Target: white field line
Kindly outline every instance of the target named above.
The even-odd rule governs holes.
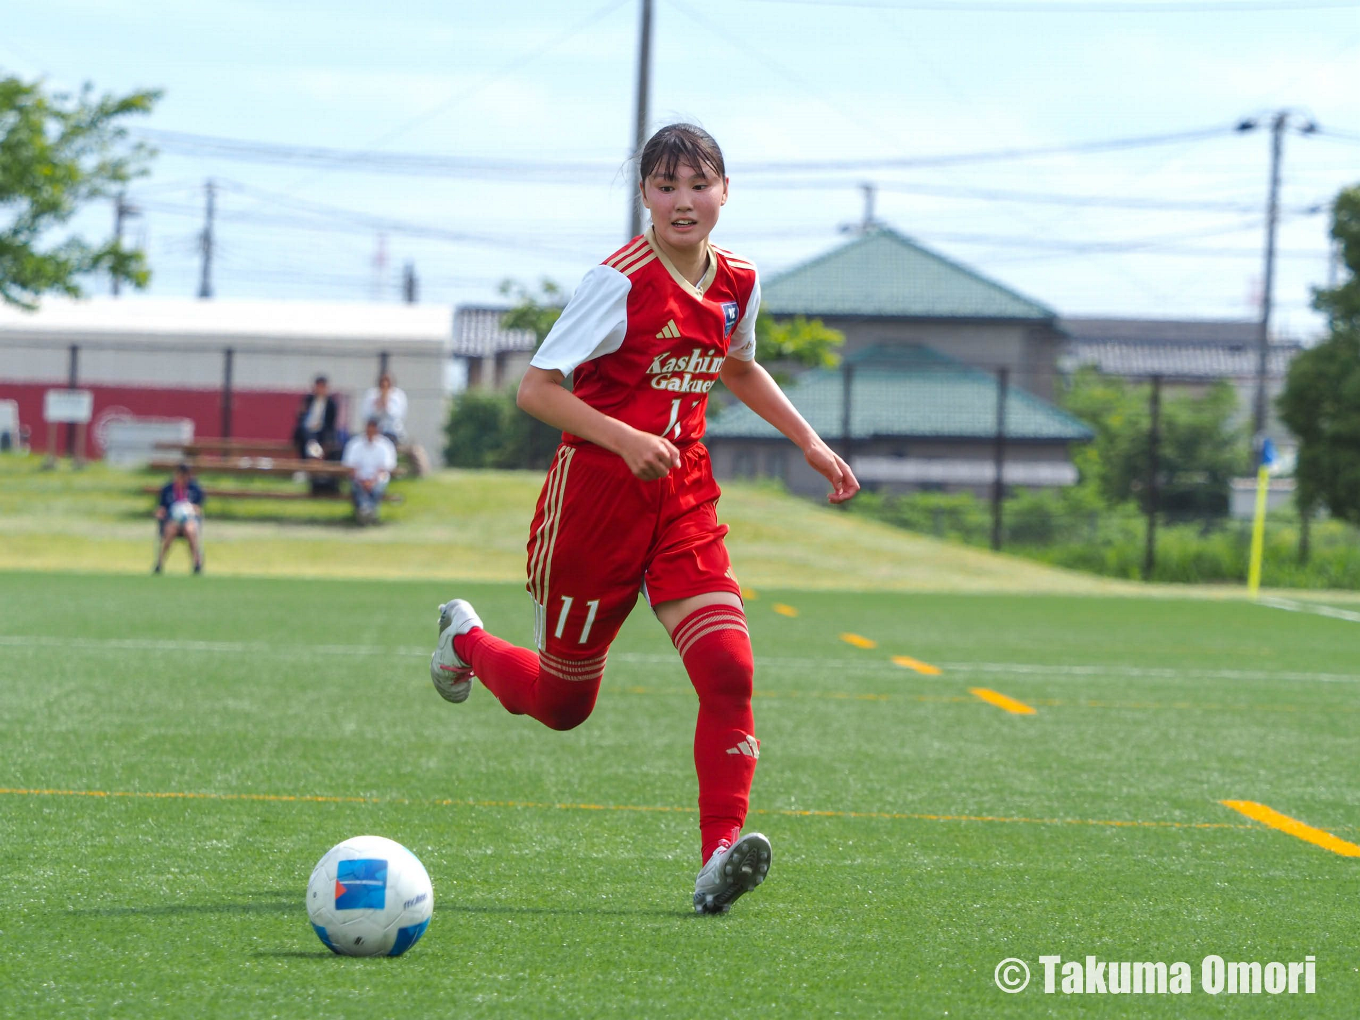
[[[1309,613],[1351,622],[1360,622],[1360,612],[1345,610],[1321,604],[1303,603],[1290,600],[1271,597],[1260,597],[1258,602],[1269,607],[1295,612]]]
[[[320,644],[292,645],[237,641],[201,641],[174,639],[67,638],[48,635],[0,635],[0,647],[78,649],[82,650],[179,653],[194,652],[305,657],[319,655],[429,658],[431,648],[404,646]],[[1113,665],[1059,665],[983,662],[938,662],[947,679],[961,675],[995,675],[1032,679],[1091,678],[1318,682],[1337,683],[1360,683],[1360,674],[1290,671],[1214,669],[1183,669]],[[887,657],[829,658],[758,656],[757,669],[762,672],[784,669],[835,669],[850,673],[888,674],[905,679],[907,674]],[[618,652],[611,655],[610,661],[647,665],[679,665],[675,654]]]

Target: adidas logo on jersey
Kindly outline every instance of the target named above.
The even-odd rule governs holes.
[[[667,324],[661,331],[656,334],[656,337],[662,339],[678,339],[681,335],[674,319],[670,319]]]
[[[759,759],[759,741],[752,735],[748,735],[735,747],[727,749],[726,754],[740,754],[755,759]]]

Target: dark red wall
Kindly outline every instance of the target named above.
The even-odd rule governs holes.
[[[90,425],[88,456],[103,456],[98,438],[101,419],[123,414],[135,417],[171,417],[193,419],[195,438],[219,437],[222,432],[221,392],[216,389],[158,388],[119,386],[81,385],[93,393],[93,418]],[[233,438],[286,440],[291,438],[302,395],[300,391],[274,391],[238,390],[233,393],[231,432]],[[42,416],[43,396],[47,390],[62,387],[49,383],[13,383],[0,381],[0,399],[17,400],[21,425],[30,429],[32,449],[46,452],[48,428]],[[58,426],[57,439],[59,451],[65,452],[66,426]]]

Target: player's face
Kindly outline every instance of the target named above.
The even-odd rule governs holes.
[[[665,176],[655,172],[643,184],[643,203],[649,211],[658,237],[667,244],[682,249],[704,244],[718,220],[720,209],[727,199],[728,180],[717,176],[712,167],[695,168],[683,163],[676,165],[674,176]]]

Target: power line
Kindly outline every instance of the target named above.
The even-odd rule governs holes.
[[[1292,12],[1307,10],[1346,10],[1360,6],[1360,0],[1197,0],[1145,0],[1141,3],[1121,0],[1105,3],[1083,0],[1044,2],[1040,0],[890,0],[881,3],[870,0],[746,0],[754,2],[842,9],[889,10],[971,13],[1078,14],[1162,14],[1195,13]]]
[[[141,128],[138,133],[150,143],[184,154],[262,163],[314,164],[342,170],[423,176],[560,179],[571,176],[575,180],[616,170],[618,165],[603,161],[547,161],[418,153],[376,153],[371,151],[294,145]],[[1234,126],[1222,125],[1191,130],[1054,145],[904,157],[807,161],[773,161],[746,163],[740,168],[744,174],[943,167],[975,163],[1000,162],[1061,155],[1076,155],[1175,144],[1233,135]]]
[[[745,164],[745,172],[773,172],[859,169],[863,170],[954,166],[972,163],[997,162],[1057,155],[1076,155],[1181,143],[1231,135],[1236,129],[1231,126],[1224,125],[1185,131],[1058,145],[1015,148],[946,155],[929,155],[912,157]]]
[[[1329,128],[1318,127],[1314,132],[1314,136],[1353,143],[1360,143],[1360,132],[1343,131]]]
[[[922,183],[874,181],[873,186],[880,191],[956,199],[1104,208],[1118,208],[1157,211],[1191,211],[1237,213],[1251,213],[1259,210],[1259,202],[1217,200],[1161,199],[1129,196],[1091,195],[1006,189],[967,188]],[[751,187],[763,190],[849,190],[863,187],[864,181],[815,179],[760,182]],[[1292,214],[1309,214],[1322,210],[1322,203],[1291,207]]]
[[[599,21],[623,5],[628,0],[609,0],[605,4],[583,19],[539,46],[523,53],[502,65],[471,88],[455,94],[436,105],[368,142],[353,158],[375,155],[377,149],[416,126],[438,116],[457,103],[465,102],[508,74],[529,63]],[[294,192],[303,185],[313,183],[327,172],[322,171],[302,178],[288,186]]]

